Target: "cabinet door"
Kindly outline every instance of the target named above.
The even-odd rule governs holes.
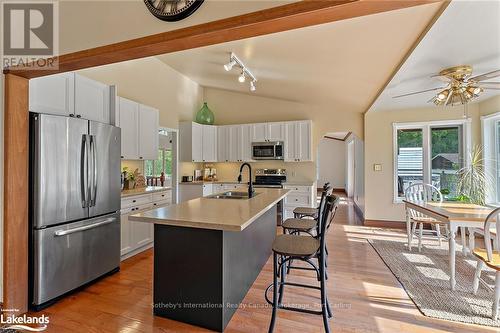
[[[203,126],[199,124],[193,122],[192,125],[192,140],[191,144],[192,154],[192,161],[195,162],[202,162],[203,160]]]
[[[148,244],[153,241],[153,236],[152,238],[153,233],[152,228],[153,230],[153,223],[135,222],[130,221],[131,244],[134,250]],[[131,213],[136,214],[141,211],[147,210],[153,208],[152,203],[149,203],[136,207],[137,209]]]
[[[133,250],[132,249],[130,235],[130,221],[128,220],[128,216],[130,212],[130,209],[128,209],[124,211],[123,210],[120,218],[121,220],[121,248],[120,246],[121,251],[120,252],[122,256]]]
[[[158,135],[159,117],[158,110],[151,107],[139,104],[138,138],[139,136],[139,159],[156,160],[158,157],[159,133]]]
[[[283,141],[285,138],[285,123],[268,123],[267,126],[267,132],[266,136],[269,142],[270,141]]]
[[[138,130],[138,125],[137,127],[138,119],[139,106],[136,102],[120,97],[119,100],[120,119],[121,137],[121,157],[124,159],[139,159]]]
[[[297,159],[297,155],[296,150],[297,152],[296,144],[297,146],[296,139],[296,122],[287,122],[285,128],[286,128],[285,149],[285,161],[290,162],[296,161]]]
[[[203,197],[211,195],[214,193],[213,188],[213,184],[204,184],[203,187]]]
[[[241,141],[240,136],[241,132],[240,130],[240,126],[230,126],[228,127],[229,135],[228,133],[229,141],[229,161],[234,162],[238,162],[240,158],[240,143]]]
[[[40,113],[44,113],[69,116],[74,114],[74,73],[65,73],[63,74],[52,75],[29,80],[29,111]]]
[[[217,127],[209,125],[202,125],[202,134],[203,140],[202,139],[203,150],[202,157],[203,162],[217,162]]]
[[[219,126],[217,129],[217,161],[220,162],[229,162],[230,158],[229,156],[229,152],[230,136],[229,137],[230,127],[228,126]]]
[[[253,142],[263,142],[267,141],[267,123],[260,123],[256,124],[249,125],[251,126],[252,136],[251,138]]]
[[[311,121],[303,121],[297,123],[296,128],[296,147],[298,148],[297,157],[298,161],[312,161],[312,157],[311,126]]]
[[[240,133],[240,139],[241,141],[239,145],[239,150],[240,148],[239,154],[240,158],[238,159],[241,161],[252,161],[251,147],[252,141],[252,125],[242,125],[239,127]]]
[[[95,81],[75,73],[75,102],[74,113],[78,117],[105,123],[110,123],[110,87],[100,82]]]

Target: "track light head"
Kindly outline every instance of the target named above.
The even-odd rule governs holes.
[[[235,64],[236,66],[236,62],[235,60],[231,60],[230,62],[224,65],[224,69],[227,71],[230,71],[234,66]]]
[[[243,70],[241,74],[238,78],[238,80],[240,83],[244,83],[246,79],[245,73]]]
[[[255,81],[251,81],[250,84],[250,91],[254,92],[256,90]]]

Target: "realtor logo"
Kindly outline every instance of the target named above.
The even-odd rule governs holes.
[[[3,35],[2,33],[3,57],[2,63],[3,67],[7,67],[19,65],[31,65],[40,69],[55,68],[54,59],[49,59],[57,54],[58,46],[57,2],[36,2],[2,2],[2,9]]]

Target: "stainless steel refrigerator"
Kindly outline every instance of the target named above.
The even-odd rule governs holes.
[[[41,308],[60,296],[119,268],[120,256],[120,129],[110,125],[78,118],[32,113],[30,117],[30,239],[30,293],[31,303],[34,308]]]

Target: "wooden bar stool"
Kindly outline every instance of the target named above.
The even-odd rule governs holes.
[[[276,236],[272,249],[273,251],[273,283],[265,290],[265,298],[267,302],[273,306],[271,322],[270,321],[269,332],[273,332],[276,319],[277,309],[283,309],[311,314],[322,315],[325,331],[330,332],[328,320],[332,315],[327,296],[325,271],[326,267],[325,263],[326,259],[325,247],[326,241],[326,235],[330,221],[332,221],[338,205],[339,198],[334,195],[328,195],[320,207],[318,218],[319,222],[319,232],[318,237],[305,236],[285,234]],[[282,305],[282,300],[284,292],[284,286],[290,286],[314,289],[320,291],[321,299],[321,311]],[[285,267],[290,260],[298,260],[308,263],[316,272],[320,286],[288,282],[285,282],[286,271]],[[272,302],[268,297],[268,291],[273,287],[273,297]],[[315,258],[318,258],[318,266],[311,260]],[[278,277],[280,277],[280,281],[278,283]]]
[[[319,216],[318,215],[319,206],[315,208],[313,207],[297,207],[293,210],[294,218],[300,218],[298,219],[305,218],[311,218],[315,219]],[[329,182],[328,182],[323,185],[322,192],[322,197],[323,199],[323,194],[329,190],[330,188]]]

